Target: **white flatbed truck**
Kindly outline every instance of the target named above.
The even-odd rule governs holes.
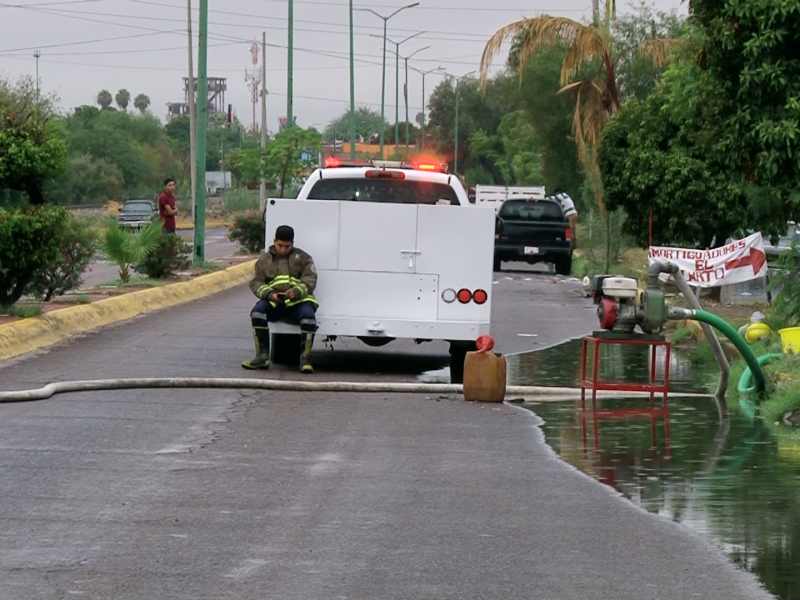
[[[475,206],[493,206],[496,213],[505,200],[517,199],[524,200],[532,199],[541,200],[546,197],[545,186],[504,186],[476,185],[475,190]]]
[[[334,340],[339,337],[355,337],[370,346],[382,346],[398,338],[412,339],[418,343],[435,340],[450,341],[451,381],[461,383],[465,352],[474,349],[476,338],[490,329],[495,221],[494,208],[471,205],[458,178],[443,171],[438,165],[369,162],[366,166],[349,166],[345,160],[328,163],[311,174],[295,199],[268,198],[265,213],[267,248],[278,225],[287,224],[295,229],[295,244],[313,257],[319,277],[314,294],[319,303],[317,340]],[[271,325],[273,359],[285,353],[282,348],[299,348],[299,327],[282,321]]]

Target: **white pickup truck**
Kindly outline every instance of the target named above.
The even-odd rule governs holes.
[[[546,197],[545,186],[502,186],[476,185],[475,192],[475,204],[478,206],[494,206],[496,213],[504,201],[514,199],[527,200],[532,199],[541,200]]]
[[[367,165],[328,159],[325,168],[317,169],[309,176],[296,199],[268,199],[265,212],[267,247],[271,244],[276,227],[286,223],[295,229],[295,244],[313,257],[319,275],[315,296],[319,302],[317,339],[333,340],[340,336],[356,337],[369,346],[382,346],[400,337],[417,341],[445,340],[450,342],[451,382],[462,382],[464,357],[480,334],[490,332],[495,216],[493,208],[471,206],[459,179],[434,163],[409,164],[367,161]],[[299,327],[283,322],[271,324],[273,360],[285,354],[282,348],[298,348]]]

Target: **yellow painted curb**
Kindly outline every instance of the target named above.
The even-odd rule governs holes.
[[[62,342],[75,335],[145,314],[201,298],[245,283],[251,279],[256,260],[252,260],[223,270],[198,277],[192,280],[158,288],[153,288],[130,293],[85,305],[71,307],[46,313],[40,316],[0,325],[0,361],[9,359]]]
[[[211,220],[206,220],[205,225],[206,229],[228,227],[229,225],[228,220],[218,219],[209,219]],[[176,222],[176,230],[182,231],[194,229],[194,223],[191,221],[180,221],[180,220]]]

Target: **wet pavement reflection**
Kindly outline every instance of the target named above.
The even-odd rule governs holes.
[[[507,356],[509,383],[515,385],[544,385],[562,387],[580,387],[582,342],[579,338],[540,351]],[[649,357],[647,348],[618,345],[603,345],[600,362],[600,379],[614,381],[647,382],[648,376]],[[710,379],[692,372],[687,361],[673,349],[670,362],[670,393],[687,393],[708,392]],[[664,373],[665,350],[659,349],[656,362],[656,379],[662,381]]]
[[[590,407],[587,420],[582,418],[580,401],[522,404],[544,420],[542,427],[547,443],[566,461],[583,472],[617,491],[620,495],[645,510],[670,519],[713,540],[737,566],[752,571],[776,597],[788,600],[800,600],[800,434],[788,432],[784,435],[732,403],[728,417],[721,420],[714,399],[682,398],[677,394],[669,398],[669,432],[665,431],[663,419],[651,417],[599,419],[594,427]],[[578,385],[581,347],[572,342],[533,354],[510,358],[516,369],[510,370],[510,383],[537,385]],[[635,381],[646,377],[647,361],[639,365],[636,358],[618,357],[606,360],[605,374],[620,380],[623,373]],[[702,391],[686,365],[677,356],[671,370],[674,389],[689,392]],[[648,399],[638,400],[598,400],[598,407],[608,412],[648,407]]]

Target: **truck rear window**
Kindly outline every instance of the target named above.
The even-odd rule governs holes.
[[[498,215],[500,218],[512,220],[533,221],[565,222],[565,218],[560,205],[554,202],[548,201],[506,201],[499,210]]]
[[[320,179],[312,188],[307,199],[322,200],[354,200],[368,202],[377,202],[411,204],[435,204],[440,200],[445,200],[454,205],[459,205],[459,200],[453,188],[445,184],[426,181],[417,181],[405,179],[373,179],[353,178]]]

